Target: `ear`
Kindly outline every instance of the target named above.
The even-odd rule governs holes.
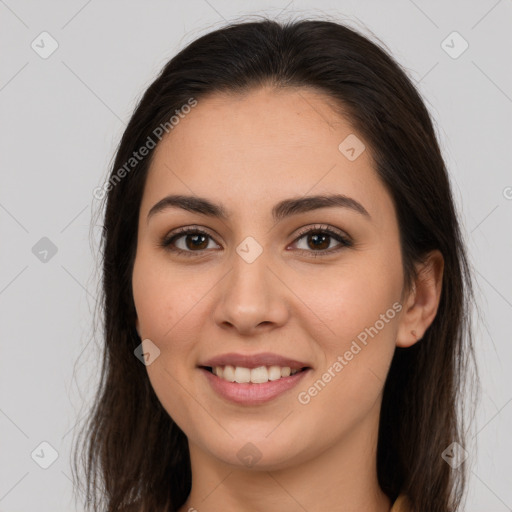
[[[400,321],[398,331],[396,344],[400,347],[410,347],[422,338],[425,332],[433,321],[437,313],[441,294],[444,265],[444,259],[440,251],[434,250],[428,254],[425,262],[417,265],[417,277],[407,297],[404,301],[405,305]]]

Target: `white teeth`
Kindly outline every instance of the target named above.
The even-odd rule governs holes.
[[[277,380],[280,378],[281,378],[281,368],[278,366],[271,366],[268,371],[268,379],[272,381]]]
[[[222,378],[230,382],[234,382],[235,380],[235,369],[234,367],[230,365],[226,365],[223,370],[223,373]],[[222,367],[217,367],[215,368],[220,368],[222,372]]]
[[[264,366],[260,366],[262,367],[255,368],[250,370],[250,381],[253,383],[264,383],[268,381],[268,371],[266,367]]]
[[[251,370],[247,368],[240,367],[236,367],[234,372],[235,376],[235,381],[239,383],[247,383],[251,381]]]
[[[287,377],[296,373],[301,370],[296,369],[292,370],[288,367],[282,367],[274,365],[269,367],[262,366],[251,369],[243,367],[235,367],[231,365],[227,365],[223,367],[219,366],[212,368],[212,372],[218,377],[230,382],[245,383],[264,383],[277,380],[283,377]]]

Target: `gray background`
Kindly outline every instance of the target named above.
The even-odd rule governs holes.
[[[104,181],[117,144],[137,100],[167,60],[194,38],[245,14],[266,14],[281,19],[327,14],[381,40],[406,69],[422,93],[433,116],[452,180],[475,273],[482,320],[475,319],[477,352],[482,380],[482,393],[471,445],[466,446],[472,469],[466,511],[500,512],[512,509],[512,442],[509,435],[512,424],[512,346],[509,333],[512,314],[511,235],[512,199],[511,144],[512,84],[511,61],[512,0],[446,1],[396,0],[392,2],[320,1],[264,1],[191,0],[186,2],[77,0],[65,2],[0,1],[2,63],[0,81],[1,134],[0,139],[1,171],[0,206],[1,247],[0,260],[0,302],[2,337],[0,364],[0,512],[82,510],[73,503],[70,464],[71,445],[77,424],[90,403],[98,375],[100,339],[93,340],[93,313],[97,294],[99,226],[90,228],[99,205],[91,192]],[[59,46],[47,59],[39,54],[51,50],[51,39],[39,35],[46,30]],[[48,442],[59,456],[46,470],[39,465],[51,462],[52,449],[39,443]],[[465,44],[458,37],[445,39],[456,30],[470,46],[455,58]]]

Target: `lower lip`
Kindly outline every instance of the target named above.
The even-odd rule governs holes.
[[[220,378],[204,368],[199,368],[205,375],[213,389],[221,396],[226,399],[239,404],[248,405],[256,405],[268,402],[273,399],[296,386],[311,369],[306,369],[288,377],[283,377],[277,380],[259,384],[230,382]]]

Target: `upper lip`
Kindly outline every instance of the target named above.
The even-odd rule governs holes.
[[[205,361],[199,364],[199,366],[206,367],[211,367],[224,366],[228,365],[249,368],[251,369],[263,366],[271,366],[290,367],[290,369],[300,369],[309,367],[308,363],[301,362],[287,357],[272,353],[266,352],[265,353],[251,354],[228,353],[216,356]]]

